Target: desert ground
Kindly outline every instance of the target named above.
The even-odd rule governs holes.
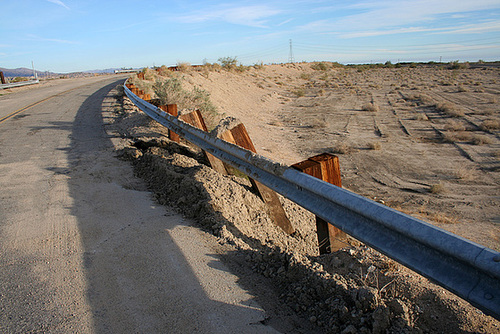
[[[206,66],[194,70],[188,67],[176,72],[146,71],[144,80],[130,78],[138,86],[155,96],[154,83],[159,80],[180,79],[185,90],[205,90],[217,112],[205,115],[210,127],[215,127],[218,120],[228,116],[237,118],[245,125],[259,154],[289,165],[323,152],[336,153],[340,158],[343,186],[352,191],[412,215],[492,249],[500,250],[500,114],[498,100],[500,92],[498,68],[465,68],[449,65],[420,65],[395,68],[361,66],[347,67],[329,63],[296,63],[228,70]],[[222,255],[240,276],[240,283],[259,297],[259,301],[275,320],[293,313],[307,320],[320,332],[482,332],[487,333],[500,332],[499,323],[440,287],[352,239],[345,249],[332,254],[319,256],[315,244],[314,220],[311,214],[285,199],[281,199],[297,233],[288,237],[272,224],[262,203],[245,178],[219,175],[208,167],[199,151],[185,142],[178,145],[165,138],[166,131],[141,113],[117,88],[117,99],[123,107],[115,110],[111,130],[123,137],[119,155],[133,162],[137,174],[148,181],[159,202],[175,206],[188,217],[198,219],[200,227],[212,233],[218,242],[227,249]]]

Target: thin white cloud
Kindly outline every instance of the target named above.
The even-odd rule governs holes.
[[[444,28],[441,24],[443,17],[455,20],[463,19],[467,17],[464,13],[486,10],[500,9],[500,2],[493,0],[462,1],[452,0],[421,0],[391,1],[385,0],[381,1],[368,1],[355,3],[343,8],[355,13],[336,19],[320,20],[311,22],[298,28],[311,32],[337,34],[345,38],[376,36],[403,33],[421,32],[460,31],[455,28]],[[492,31],[487,28],[477,27],[477,31]],[[469,31],[473,32],[475,28],[471,27]]]
[[[254,27],[265,28],[267,27],[267,19],[282,12],[264,5],[254,5],[252,6],[230,7],[207,10],[196,12],[189,15],[182,16],[178,18],[181,22],[188,23],[199,23],[213,21],[219,21],[234,24]]]
[[[27,40],[33,41],[46,42],[50,42],[64,44],[78,44],[77,42],[73,41],[65,40],[61,39],[47,38],[41,37],[37,35],[32,34],[28,34],[27,36]]]
[[[369,37],[387,35],[427,32],[433,34],[452,34],[475,33],[484,33],[500,31],[500,22],[494,21],[490,22],[475,24],[471,24],[463,26],[457,26],[437,28],[412,27],[383,30],[363,31],[339,34],[341,38],[348,38]]]
[[[47,0],[47,1],[63,7],[69,10],[70,8],[64,3],[60,0]]]

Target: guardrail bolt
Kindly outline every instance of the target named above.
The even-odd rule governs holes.
[[[494,262],[500,262],[500,254],[496,255],[493,259]]]
[[[492,300],[493,299],[493,295],[489,294],[490,293],[486,293],[484,296],[485,299],[488,300]]]

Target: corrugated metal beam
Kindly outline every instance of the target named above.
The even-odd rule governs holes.
[[[500,320],[500,253],[361,196],[330,184],[308,175],[226,142],[185,123],[137,97],[128,88],[124,87],[127,95],[142,111],[161,124],[174,131],[184,138],[262,183],[361,241],[411,269],[429,278],[450,291],[463,298],[486,313]]]

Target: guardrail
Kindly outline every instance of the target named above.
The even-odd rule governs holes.
[[[463,298],[484,312],[500,320],[500,253],[436,227],[432,225],[351,192],[325,182],[289,167],[272,161],[264,157],[215,137],[184,122],[136,96],[124,85],[125,92],[135,105],[153,119],[201,148],[305,208],[350,235],[411,269],[436,282],[443,287]]]
[[[29,85],[36,84],[40,83],[39,82],[39,80],[31,80],[29,81],[24,81],[15,83],[1,84],[0,85],[0,89],[5,89],[17,87]]]

